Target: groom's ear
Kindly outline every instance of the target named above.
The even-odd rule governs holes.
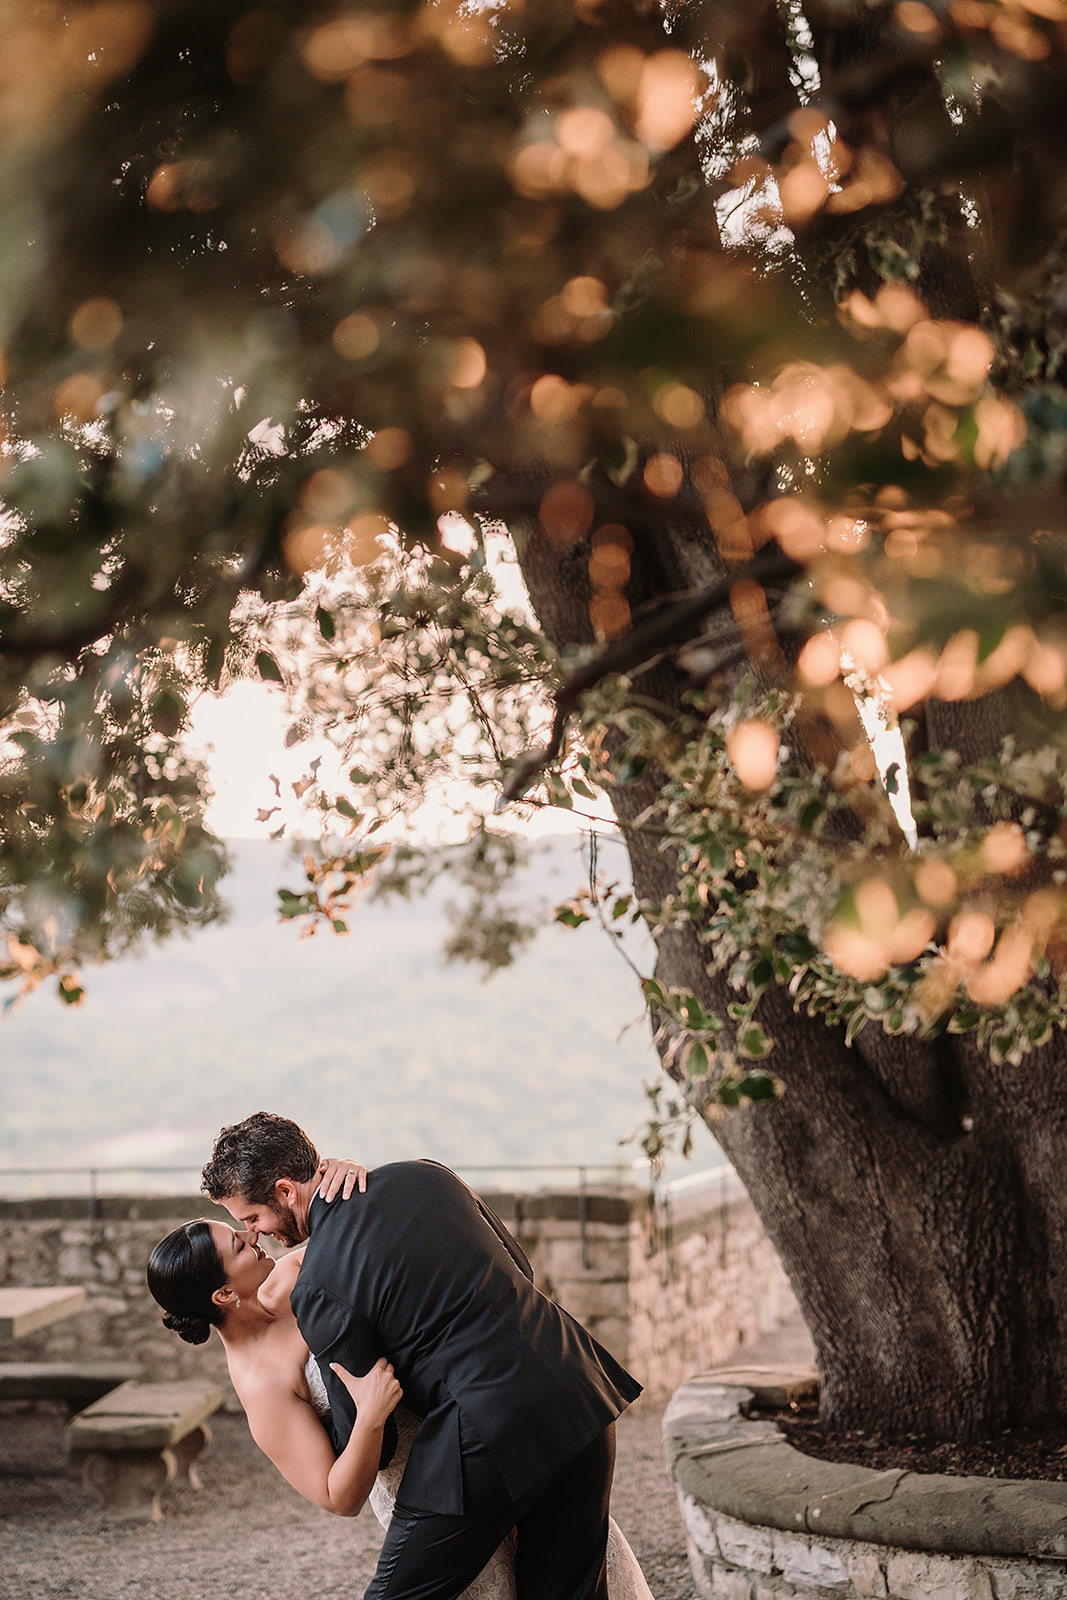
[[[282,1177],[276,1180],[274,1187],[275,1198],[291,1209],[294,1201],[297,1197],[297,1185],[289,1178]]]

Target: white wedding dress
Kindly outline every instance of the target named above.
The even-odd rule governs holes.
[[[397,1492],[420,1419],[401,1404],[394,1413],[398,1436],[397,1448],[388,1466],[378,1473],[370,1498],[370,1504],[380,1524],[388,1528]],[[606,1561],[609,1600],[653,1600],[635,1556],[617,1524],[611,1518]],[[463,1593],[459,1600],[515,1600],[514,1565],[515,1533],[514,1529],[500,1546],[480,1575]],[[309,1356],[305,1371],[312,1402],[320,1416],[329,1416],[329,1404],[322,1378],[314,1358]]]

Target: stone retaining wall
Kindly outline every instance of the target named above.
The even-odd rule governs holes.
[[[743,1346],[794,1316],[797,1307],[778,1261],[738,1180],[728,1171],[704,1186],[654,1197],[642,1190],[609,1190],[486,1194],[488,1201],[517,1236],[530,1258],[538,1285],[571,1311],[644,1383],[650,1395],[663,1397],[694,1371],[732,1359]],[[202,1347],[189,1346],[163,1328],[145,1285],[145,1265],[154,1243],[189,1216],[215,1215],[230,1221],[201,1196],[99,1198],[91,1211],[88,1199],[67,1198],[0,1201],[0,1285],[83,1284],[89,1289],[86,1309],[74,1317],[17,1341],[0,1341],[0,1359],[135,1358],[156,1377],[215,1376],[226,1382],[224,1357],[217,1339]]]
[[[814,1388],[815,1369],[738,1368],[695,1376],[675,1392],[663,1418],[665,1448],[685,1524],[690,1565],[699,1594],[706,1600],[923,1600],[1067,1600],[1067,1484],[886,1471],[814,1459],[794,1449],[771,1421],[747,1416],[749,1408],[780,1406]]]

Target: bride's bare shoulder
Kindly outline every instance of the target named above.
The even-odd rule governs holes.
[[[306,1359],[306,1347],[300,1339],[293,1323],[292,1332],[275,1325],[243,1358],[231,1359],[229,1365],[231,1380],[243,1408],[251,1421],[261,1413],[291,1398],[307,1403],[304,1363]]]
[[[302,1246],[279,1259],[271,1273],[259,1288],[258,1297],[261,1305],[276,1316],[289,1313],[289,1296],[296,1283],[305,1248]]]

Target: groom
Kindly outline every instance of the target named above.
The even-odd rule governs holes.
[[[354,1421],[353,1401],[329,1365],[333,1361],[362,1376],[382,1354],[392,1362],[407,1404],[422,1416],[367,1600],[454,1600],[473,1581],[511,1527],[517,1527],[516,1582],[518,1600],[606,1600],[604,1565],[614,1453],[614,1417],[640,1393],[640,1386],[573,1318],[533,1287],[531,1269],[521,1250],[487,1206],[450,1170],[429,1161],[393,1163],[370,1172],[366,1197],[329,1205],[316,1195],[319,1155],[302,1130],[290,1120],[263,1111],[221,1131],[203,1175],[203,1190],[254,1233],[270,1234],[287,1246],[309,1241],[291,1302],[301,1333],[317,1360],[329,1394],[336,1445],[343,1448]]]

